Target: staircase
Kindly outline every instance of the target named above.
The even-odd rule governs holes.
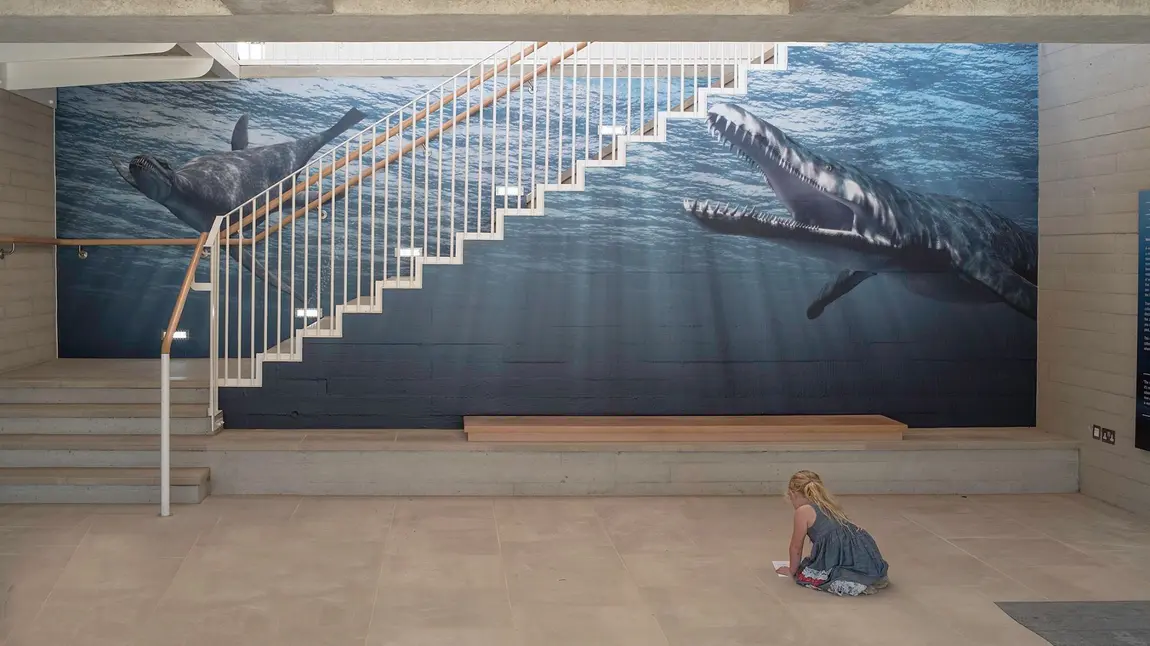
[[[517,44],[475,65],[326,152],[304,168],[217,221],[204,246],[213,263],[205,289],[212,293],[212,387],[260,387],[265,362],[302,361],[306,338],[341,338],[344,314],[382,314],[385,289],[421,289],[426,265],[462,265],[467,242],[503,239],[505,218],[543,216],[549,191],[584,191],[587,169],[625,166],[629,143],[664,142],[670,119],[704,119],[710,96],[744,94],[750,69],[779,69],[785,65],[785,46],[767,43],[534,43],[521,48]],[[217,259],[243,257],[245,266]]]
[[[219,387],[260,387],[265,362],[302,361],[307,339],[342,337],[344,315],[382,313],[385,289],[420,289],[425,265],[462,264],[467,242],[503,239],[505,218],[543,216],[549,191],[584,191],[588,168],[625,166],[630,143],[663,142],[671,119],[705,119],[709,97],[744,93],[749,70],[785,68],[786,47],[772,43],[596,43],[517,43],[476,64],[323,153],[318,158],[217,221],[196,245],[163,343],[161,361],[61,362],[0,376],[0,502],[161,502],[161,514],[168,515],[170,502],[200,502],[210,491],[211,475],[188,436],[216,434],[223,424],[217,396]],[[172,361],[169,348],[192,291],[208,293],[210,350],[207,360]],[[178,468],[171,467],[171,434],[179,435]]]

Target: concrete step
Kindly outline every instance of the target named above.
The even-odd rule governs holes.
[[[160,473],[158,468],[60,467],[2,467],[0,471],[0,503],[160,503]],[[171,475],[171,499],[173,503],[200,503],[210,492],[210,469],[203,467],[172,468]]]
[[[0,467],[153,467],[158,464],[160,441],[159,434],[101,434],[91,433],[74,435],[64,434],[0,434]],[[172,441],[172,465],[177,466],[202,466],[203,451],[209,436],[175,435]]]
[[[0,404],[0,434],[78,434],[97,433],[120,434],[158,434],[160,430],[160,412],[158,404],[122,404]],[[176,434],[206,435],[219,429],[212,428],[207,417],[206,405],[194,404],[173,404],[171,408],[171,433]]]
[[[160,389],[156,387],[145,388],[129,387],[84,387],[47,385],[25,386],[0,381],[0,404],[160,404]],[[200,404],[206,408],[210,399],[209,389],[205,388],[171,388],[171,400],[173,404]]]

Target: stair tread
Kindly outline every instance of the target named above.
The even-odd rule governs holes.
[[[81,404],[69,403],[65,404],[47,403],[23,404],[0,404],[0,418],[138,418],[159,419],[161,413],[159,404],[109,404],[85,403]],[[207,417],[206,407],[202,404],[171,404],[171,414],[172,418],[192,418]]]
[[[19,484],[28,485],[160,485],[160,469],[151,467],[0,467],[0,484],[15,485]],[[177,467],[171,469],[171,484],[175,486],[197,486],[205,484],[210,478],[210,469],[206,467]]]

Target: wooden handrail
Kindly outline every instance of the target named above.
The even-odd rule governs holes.
[[[464,113],[460,114],[437,129],[415,140],[362,172],[357,176],[347,179],[345,183],[330,190],[274,225],[265,227],[249,240],[253,243],[258,243],[311,210],[318,208],[354,186],[359,185],[366,177],[396,161],[404,155],[428,143],[442,134],[520,87],[529,80],[533,80],[546,71],[588,46],[589,42],[582,42],[551,59],[548,63],[538,66],[534,70],[490,96]],[[229,238],[228,245],[237,239]]]
[[[450,95],[375,137],[372,141],[329,165],[313,176],[309,173],[302,186],[295,182],[290,190],[281,190],[277,198],[267,200],[265,205],[228,227],[226,234],[230,235],[236,233],[256,219],[265,216],[273,209],[283,204],[284,200],[328,176],[395,136],[401,133],[407,128],[446,106],[520,61],[538,49],[547,45],[547,41],[540,41],[526,48]]]
[[[161,354],[169,354],[175,332],[180,320],[189,293],[195,278],[195,274],[208,236],[205,232],[198,238],[191,261],[186,272],[182,283],[167,327],[164,335],[161,347]]]
[[[0,235],[0,244],[23,244],[57,246],[190,246],[198,244],[196,238],[175,239],[147,238],[135,239],[129,238],[91,239],[67,238],[56,238],[32,236],[10,236]]]

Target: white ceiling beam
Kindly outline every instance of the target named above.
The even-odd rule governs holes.
[[[174,47],[176,43],[0,43],[0,63],[43,61],[133,55],[143,55],[164,53]]]
[[[843,13],[874,16],[879,15],[890,15],[915,1],[913,0],[789,0],[790,14],[814,13],[827,14]]]
[[[159,57],[103,58],[74,60],[7,63],[0,66],[0,88],[14,90],[136,82],[147,82],[198,79],[209,72],[215,61],[210,58],[164,56]]]
[[[199,58],[211,58],[214,62],[212,71],[216,77],[226,79],[235,79],[240,78],[240,63],[216,43],[200,42],[196,43],[182,43],[178,45],[191,56]]]
[[[326,15],[334,14],[334,0],[222,0],[223,5],[234,15],[285,15],[289,14]]]

